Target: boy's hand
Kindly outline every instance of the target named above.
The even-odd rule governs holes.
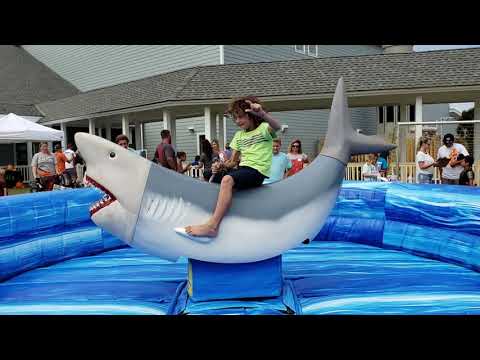
[[[214,174],[218,172],[222,169],[223,165],[221,162],[216,162],[213,164],[212,165],[211,170],[212,168],[212,173],[214,173]]]
[[[249,112],[261,118],[264,118],[265,114],[265,112],[260,104],[251,102],[250,100],[245,100],[245,101],[248,105],[249,103],[250,109],[246,109],[245,112]]]

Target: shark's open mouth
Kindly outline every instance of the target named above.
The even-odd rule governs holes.
[[[116,201],[116,197],[107,189],[102,185],[91,178],[87,175],[86,174],[84,181],[85,185],[90,187],[92,186],[98,188],[105,193],[101,200],[100,200],[93,204],[90,208],[90,215],[92,216],[97,212],[102,209],[106,207],[115,201]]]

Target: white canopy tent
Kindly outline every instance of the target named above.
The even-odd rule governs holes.
[[[50,128],[39,124],[12,113],[0,118],[0,143],[22,143],[31,141],[35,142],[42,141],[62,141],[64,135],[62,131]]]

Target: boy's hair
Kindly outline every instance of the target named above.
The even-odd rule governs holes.
[[[177,158],[179,159],[184,156],[186,156],[186,153],[182,151],[178,151],[180,152],[177,152]]]
[[[281,144],[282,143],[280,138],[275,138],[272,140],[274,143],[278,143],[280,146]]]
[[[168,138],[170,135],[170,131],[166,129],[162,130],[160,134],[162,139]]]
[[[234,118],[243,116],[245,114],[253,121],[255,128],[259,126],[265,120],[249,112],[245,112],[246,109],[250,109],[250,105],[245,101],[248,100],[252,102],[252,103],[256,103],[262,105],[263,110],[266,111],[266,110],[263,106],[258,98],[254,96],[244,96],[246,97],[235,98],[228,106],[226,112],[225,110],[225,115],[230,116]]]
[[[199,161],[200,159],[200,155],[196,155],[194,159],[195,161]]]
[[[121,134],[116,137],[115,142],[117,144],[122,140],[126,140],[127,142],[128,143],[129,143],[129,139],[126,135],[122,134]]]

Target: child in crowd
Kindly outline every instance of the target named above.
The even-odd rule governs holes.
[[[217,161],[211,170],[216,173],[227,173],[215,179],[215,182],[220,182],[220,190],[214,214],[203,224],[174,229],[179,233],[194,239],[198,237],[204,238],[214,237],[218,234],[218,229],[223,218],[230,207],[232,202],[233,189],[242,190],[261,186],[263,182],[269,175],[272,159],[272,142],[281,126],[279,122],[271,117],[264,109],[256,97],[250,96],[232,100],[225,114],[232,118],[235,124],[242,129],[237,131],[230,144],[232,154],[230,160],[223,162]],[[237,169],[235,169],[240,159],[241,154],[241,160]]]
[[[461,161],[460,165],[465,169],[461,172],[459,179],[459,185],[475,186],[474,180],[475,176],[472,168],[474,161],[472,156],[470,155],[464,156],[463,154],[459,154],[457,158],[457,161]]]
[[[177,170],[178,172],[183,174],[189,171],[192,165],[190,164],[185,164],[186,158],[186,153],[182,151],[178,151],[180,152],[177,152]]]
[[[200,156],[201,155],[196,155],[193,162],[190,164],[193,166],[199,166]]]

